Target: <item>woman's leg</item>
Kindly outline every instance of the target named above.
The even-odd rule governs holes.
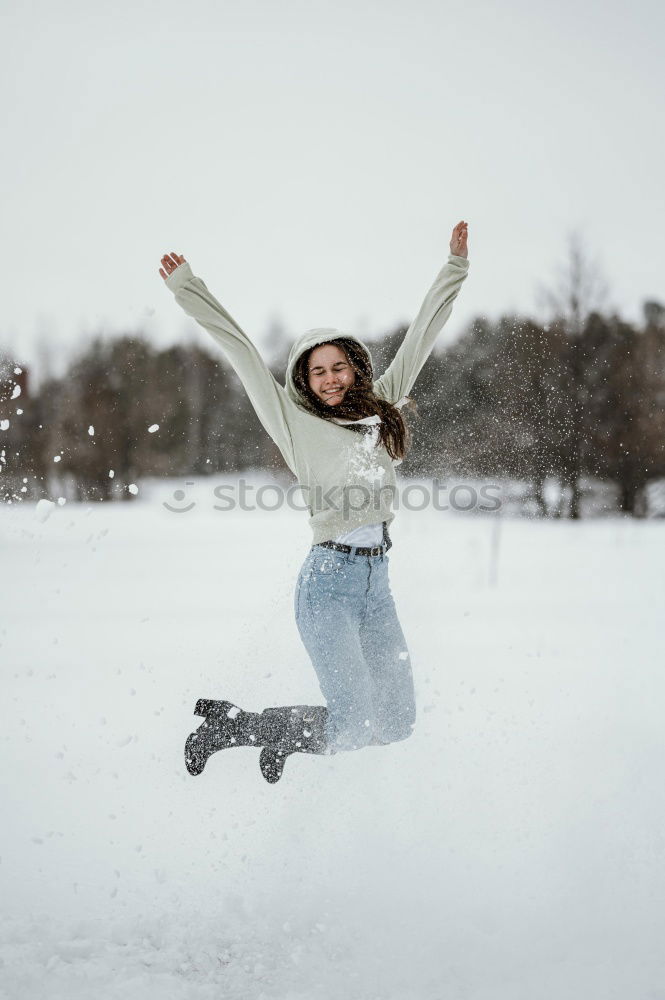
[[[366,559],[352,557],[334,550],[313,549],[305,561],[297,582],[295,600],[296,623],[317,675],[322,693],[327,703],[326,739],[330,752],[358,749],[372,742],[376,723],[374,683],[361,646],[360,631],[366,603],[368,569]]]
[[[360,627],[359,638],[364,657],[369,669],[372,685],[372,694],[375,712],[375,736],[378,743],[389,743],[407,738],[412,732],[416,717],[414,690],[410,656],[390,588],[388,570],[389,560],[371,557],[366,612]]]

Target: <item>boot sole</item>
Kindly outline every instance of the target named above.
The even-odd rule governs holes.
[[[201,774],[204,769],[210,754],[206,754],[203,758],[197,745],[196,733],[192,733],[187,739],[185,746],[185,762],[188,773],[193,776]]]
[[[264,747],[261,752],[259,759],[260,770],[264,778],[268,783],[273,784],[277,783],[282,776],[285,764],[286,758],[289,754],[281,753],[270,747]]]

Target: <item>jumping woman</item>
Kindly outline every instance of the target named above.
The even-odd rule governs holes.
[[[181,308],[213,336],[236,371],[265,430],[275,442],[307,500],[313,539],[297,579],[294,606],[297,626],[316,673],[326,705],[269,708],[260,713],[246,712],[229,702],[200,698],[193,711],[204,721],[186,740],[185,759],[189,774],[199,775],[213,752],[235,746],[261,746],[259,762],[263,777],[272,784],[280,779],[287,755],[296,752],[328,754],[407,739],[415,725],[415,701],[409,652],[396,611],[388,576],[389,525],[394,517],[392,503],[396,489],[395,467],[404,459],[409,443],[409,432],[400,409],[411,402],[408,396],[446,321],[468,271],[466,222],[460,221],[453,229],[448,260],[440,271],[387,370],[375,381],[369,348],[357,336],[331,328],[308,329],[291,347],[284,386],[278,383],[245,333],[192,270],[183,255],[164,254],[159,271]]]

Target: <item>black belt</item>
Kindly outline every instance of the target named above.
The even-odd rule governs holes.
[[[344,552],[349,554],[355,548],[356,554],[370,556],[379,555],[387,551],[393,545],[388,533],[387,522],[382,522],[383,532],[384,544],[380,546],[370,547],[355,547],[345,544],[332,541],[326,541],[322,543],[316,543],[317,546],[325,547]]]

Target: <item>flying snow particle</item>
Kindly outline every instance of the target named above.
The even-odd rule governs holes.
[[[23,409],[19,408],[17,408],[15,412],[16,412],[17,415],[22,415],[23,413]]]
[[[155,423],[156,424],[152,424],[148,429],[148,433],[152,433],[156,432],[159,428],[159,424]]]
[[[22,373],[22,369],[19,367],[15,367],[14,372],[14,374],[20,374]]]
[[[10,425],[10,421],[6,419],[4,420],[0,420],[0,430],[4,431],[8,429]]]
[[[21,387],[17,384],[15,384],[11,398],[12,400],[17,398],[17,397],[21,395]]]
[[[57,501],[58,505],[63,506],[64,506],[66,502],[66,498],[62,497],[59,497]]]
[[[131,494],[136,495],[138,492],[138,487],[134,484],[129,484],[128,489]]]
[[[61,460],[61,456],[59,455],[57,455],[53,457],[53,461],[56,462],[62,461]]]
[[[37,504],[35,510],[35,518],[42,522],[45,522],[55,508],[55,504],[53,502],[46,499],[40,499]]]
[[[94,436],[95,431],[93,425],[90,425],[88,428],[88,433],[90,436]]]
[[[114,477],[114,470],[110,469],[108,474],[109,476],[109,478],[113,479]]]

